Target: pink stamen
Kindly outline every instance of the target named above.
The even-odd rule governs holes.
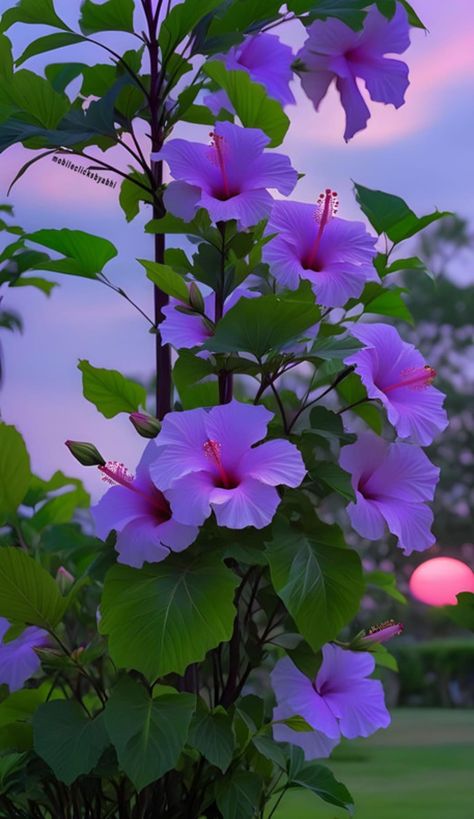
[[[310,252],[306,260],[306,264],[310,269],[315,261],[325,227],[329,221],[337,212],[339,205],[338,197],[337,193],[329,188],[327,188],[324,193],[320,193],[316,206],[315,218],[318,225],[318,229],[317,234]]]
[[[401,371],[400,376],[401,380],[395,383],[383,387],[383,392],[387,393],[401,387],[409,387],[416,390],[423,389],[430,385],[433,381],[437,374],[435,369],[428,365],[424,365],[423,367],[415,368],[411,368]]]
[[[230,488],[230,481],[223,466],[221,456],[221,443],[210,439],[205,442],[203,446],[206,457],[210,458],[216,466],[224,488]]]
[[[161,492],[156,488],[151,492],[145,492],[135,485],[134,481],[134,477],[123,464],[115,461],[109,461],[103,466],[97,467],[102,474],[102,480],[107,483],[113,485],[119,485],[134,492],[139,495],[145,498],[148,503],[155,508],[160,518],[167,521],[170,517],[170,510],[169,503]]]
[[[228,198],[230,195],[230,188],[225,165],[224,153],[223,146],[224,138],[214,131],[209,133],[211,140],[211,149],[214,149],[211,153],[211,161],[214,161],[219,167],[221,172],[224,192]]]

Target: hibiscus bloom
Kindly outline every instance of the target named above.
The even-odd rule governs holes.
[[[263,247],[263,260],[270,265],[271,272],[281,287],[297,289],[301,279],[308,279],[319,303],[327,307],[342,307],[349,298],[357,298],[361,293],[366,282],[378,279],[373,263],[376,239],[368,234],[363,223],[344,220],[334,216],[338,208],[337,194],[328,189],[320,196],[316,207],[307,203],[275,201],[267,228],[267,234],[278,234]]]
[[[421,353],[411,344],[403,341],[395,327],[379,323],[351,327],[351,333],[364,344],[365,348],[346,358],[345,363],[354,366],[364,385],[369,399],[379,399],[385,407],[389,421],[396,429],[399,437],[412,439],[423,446],[429,445],[437,434],[446,428],[448,421],[446,412],[443,408],[444,394],[431,385],[437,371],[427,365]]]
[[[160,152],[152,155],[153,159],[167,161],[174,180],[168,186],[163,197],[168,211],[189,222],[198,208],[205,208],[214,222],[237,220],[242,228],[249,228],[268,216],[274,200],[266,188],[275,188],[285,195],[291,193],[297,181],[297,173],[291,166],[289,158],[281,154],[263,152],[271,140],[261,130],[241,127],[229,122],[217,122],[211,136],[211,146],[182,139],[174,139],[166,143]]]
[[[201,524],[214,511],[218,525],[240,530],[248,526],[263,528],[270,523],[280,502],[280,497],[275,487],[282,484],[295,487],[301,483],[306,471],[301,455],[296,447],[286,440],[272,440],[255,447],[253,445],[265,437],[272,414],[262,406],[247,405],[235,401],[208,409],[196,409],[168,414],[164,419],[161,432],[157,440],[158,457],[150,469],[152,478],[169,499],[174,517],[182,523],[196,526]]]
[[[360,435],[356,443],[342,448],[339,462],[342,468],[351,474],[356,501],[348,505],[347,510],[353,527],[362,536],[370,540],[377,540],[384,536],[386,526],[398,539],[400,548],[408,555],[415,551],[424,551],[434,544],[435,539],[431,532],[433,513],[426,503],[433,500],[440,470],[432,464],[420,448],[406,443],[389,443],[372,433],[368,432]]]
[[[370,97],[374,101],[392,105],[398,109],[404,102],[404,96],[409,83],[407,66],[403,61],[387,58],[385,54],[402,53],[409,47],[409,24],[406,11],[401,3],[397,3],[396,12],[390,21],[374,7],[370,7],[362,31],[355,31],[337,19],[331,18],[325,21],[315,21],[308,29],[308,39],[296,57],[305,64],[305,70],[301,72],[302,87],[317,111],[331,83],[335,81],[346,116],[344,139],[348,141],[354,134],[366,127],[370,112],[358,87],[357,78],[363,80]]]
[[[292,50],[289,46],[281,43],[279,37],[264,33],[246,37],[242,43],[232,48],[222,58],[228,70],[243,70],[247,72],[252,80],[265,86],[269,96],[279,101],[283,105],[295,104],[295,98],[289,87],[293,76],[291,65],[294,58]],[[222,108],[233,113],[234,109],[225,91],[221,90],[204,97],[204,104],[217,116]]]
[[[366,678],[374,671],[375,661],[371,653],[350,651],[328,643],[322,648],[323,658],[322,664],[314,680],[310,679],[298,669],[288,657],[279,660],[270,676],[278,705],[273,712],[273,720],[287,719],[292,716],[301,716],[315,731],[300,732],[282,724],[275,724],[272,729],[275,740],[300,746],[304,751],[306,759],[327,757],[343,735],[347,738],[366,737],[381,728],[386,728],[390,722],[390,716],[385,706],[383,688],[380,681]]]
[[[118,562],[139,568],[146,562],[161,562],[172,552],[179,552],[185,549],[197,538],[198,528],[175,521],[169,503],[165,496],[154,484],[150,476],[150,466],[157,459],[158,454],[155,442],[150,440],[137,467],[137,473],[135,479],[123,465],[112,461],[98,467],[107,482],[114,484],[91,510],[95,523],[98,536],[105,539],[112,529],[117,531],[116,549],[119,555]]]
[[[10,627],[10,623],[5,617],[0,617],[0,684],[6,684],[11,692],[21,689],[26,681],[40,669],[40,660],[34,649],[45,647],[48,641],[48,634],[45,630],[35,627],[27,627],[17,638],[5,643],[4,638]]]

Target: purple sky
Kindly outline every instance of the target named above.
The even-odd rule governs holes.
[[[371,103],[372,116],[368,128],[346,145],[343,140],[343,115],[334,93],[329,94],[317,115],[294,83],[298,106],[288,109],[292,124],[283,147],[299,171],[306,174],[297,187],[295,198],[312,202],[327,185],[340,192],[340,216],[350,218],[359,215],[351,191],[350,179],[400,195],[420,214],[437,207],[474,219],[474,188],[472,182],[474,115],[471,90],[474,77],[474,6],[471,0],[458,0],[450,4],[416,0],[415,6],[431,33],[412,30],[412,47],[404,56],[410,66],[411,82],[405,106],[397,111]],[[88,358],[94,365],[115,368],[130,375],[149,376],[154,348],[144,320],[119,297],[95,282],[57,276],[60,285],[48,300],[34,289],[5,290],[4,306],[21,312],[25,325],[24,336],[2,333],[7,376],[0,397],[2,419],[17,426],[26,438],[35,470],[45,478],[58,467],[83,478],[95,496],[104,488],[95,472],[82,469],[63,447],[65,438],[94,441],[105,456],[135,466],[142,444],[125,415],[107,422],[82,396],[77,359]],[[15,207],[17,222],[27,230],[67,227],[85,230],[109,238],[119,248],[119,257],[107,267],[107,276],[123,287],[145,310],[151,311],[151,288],[135,258],[151,255],[151,237],[143,235],[143,224],[151,217],[146,210],[127,227],[118,202],[118,189],[103,188],[45,160],[37,165],[16,185],[9,200]],[[92,63],[106,61],[101,50],[77,46],[30,60],[25,67],[36,71],[48,63],[75,60]],[[31,153],[17,146],[0,155],[0,201],[5,201],[9,182]],[[51,33],[49,28],[15,25],[9,32],[17,56],[36,35]],[[77,17],[80,0],[55,0],[58,14],[72,23]],[[279,35],[296,47],[303,40],[300,28],[289,27]],[[110,36],[118,50],[135,46],[127,35]],[[185,133],[205,140],[208,128],[186,125]],[[473,279],[470,265],[457,272],[461,280]],[[12,5],[10,1],[0,0],[1,12]]]

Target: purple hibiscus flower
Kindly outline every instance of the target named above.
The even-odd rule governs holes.
[[[218,525],[240,530],[248,526],[262,528],[270,523],[280,502],[277,486],[282,484],[296,488],[303,480],[306,470],[300,453],[294,445],[284,440],[272,440],[254,447],[267,434],[267,426],[272,414],[264,407],[243,404],[235,401],[208,409],[196,409],[168,414],[164,419],[161,432],[157,440],[158,456],[150,471],[154,481],[167,494],[175,519],[190,525],[200,525],[214,511]]]
[[[277,100],[283,105],[294,104],[295,99],[289,87],[293,76],[291,67],[294,57],[292,50],[288,45],[283,44],[277,36],[263,33],[247,37],[242,43],[232,48],[222,57],[228,70],[244,70],[248,73],[252,80],[265,86],[269,96]],[[204,103],[216,117],[222,108],[233,113],[234,109],[225,91],[220,90],[204,97]]]
[[[151,441],[146,447],[137,468],[137,473],[135,479],[123,465],[115,462],[109,462],[104,466],[98,467],[107,482],[114,484],[91,510],[95,523],[98,536],[105,539],[113,528],[117,531],[116,549],[119,556],[117,561],[140,569],[145,561],[152,563],[164,560],[170,553],[184,550],[197,538],[198,528],[175,521],[169,503],[165,496],[154,484],[150,476],[151,464],[159,457],[155,441]]]
[[[0,684],[6,684],[11,692],[21,689],[26,681],[40,669],[40,660],[34,649],[45,647],[48,641],[48,634],[45,630],[35,627],[28,627],[16,638],[6,643],[3,640],[11,624],[6,618],[0,616]]]
[[[368,234],[363,223],[344,220],[334,216],[338,208],[337,194],[327,188],[320,196],[316,207],[306,203],[278,201],[274,203],[267,229],[267,234],[278,234],[263,248],[263,260],[269,264],[271,272],[281,287],[297,289],[301,279],[309,279],[319,304],[329,307],[343,306],[350,297],[358,298],[367,280],[379,281],[372,260],[375,255],[376,239]]]
[[[397,536],[400,548],[408,555],[415,551],[423,551],[433,545],[435,539],[430,530],[433,520],[433,513],[426,504],[433,499],[440,470],[432,464],[421,449],[410,444],[402,443],[390,444],[373,433],[362,433],[355,444],[343,447],[340,457],[340,466],[351,474],[353,487],[356,495],[356,502],[348,505],[347,510],[353,527],[362,536],[370,540],[378,540],[383,536],[387,525],[391,533]]]
[[[166,318],[160,326],[160,331],[163,342],[171,345],[177,349],[190,349],[204,344],[213,334],[213,323],[215,319],[215,295],[211,294],[204,298],[205,315],[184,313],[178,309],[183,303],[171,297],[169,303],[162,311]],[[225,300],[223,314],[233,307],[241,298],[257,298],[260,293],[243,288],[236,288]]]
[[[277,700],[277,706],[273,713],[273,720],[286,719],[291,716],[300,716],[313,728],[315,732],[298,732],[282,724],[273,725],[273,736],[278,741],[287,741],[304,749],[306,760],[328,756],[343,735],[347,738],[366,737],[381,728],[386,728],[390,722],[390,716],[385,706],[383,688],[380,681],[368,678],[375,668],[375,661],[370,653],[349,651],[327,643],[322,649],[323,661],[314,681],[310,679],[298,669],[288,657],[279,660],[271,674],[272,684]]]
[[[152,158],[165,160],[175,181],[169,184],[164,195],[164,202],[170,212],[188,222],[192,219],[197,208],[205,208],[214,222],[237,220],[242,228],[250,227],[269,215],[274,200],[266,188],[275,188],[285,195],[291,193],[297,181],[297,173],[291,166],[289,158],[281,154],[263,152],[270,140],[261,130],[241,127],[229,122],[217,122],[211,136],[211,146],[182,139],[174,139],[167,143],[159,153],[152,154]]]
[[[306,65],[301,74],[302,87],[317,111],[331,83],[335,81],[346,116],[344,139],[348,141],[354,134],[366,127],[370,112],[358,87],[357,78],[363,80],[370,97],[374,101],[392,105],[398,109],[404,102],[404,95],[409,84],[407,64],[399,60],[386,58],[385,54],[402,53],[409,47],[409,25],[406,9],[398,2],[396,12],[390,21],[374,7],[370,8],[366,17],[363,30],[359,32],[354,31],[339,20],[333,18],[325,21],[315,21],[308,29],[308,39],[296,57]]]
[[[446,428],[448,421],[446,412],[443,408],[444,394],[430,385],[437,373],[434,369],[427,365],[421,353],[411,344],[403,341],[394,327],[380,323],[375,323],[353,327],[350,332],[366,347],[344,360],[346,364],[353,365],[360,376],[370,399],[379,399],[385,407],[389,421],[396,429],[399,437],[412,439],[423,446],[430,444],[438,433]]]

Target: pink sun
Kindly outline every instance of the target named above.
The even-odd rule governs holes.
[[[459,560],[448,557],[438,557],[426,561],[416,568],[411,576],[409,584],[412,595],[425,604],[433,606],[456,605],[456,595],[462,592],[474,592],[474,573],[466,564]]]

